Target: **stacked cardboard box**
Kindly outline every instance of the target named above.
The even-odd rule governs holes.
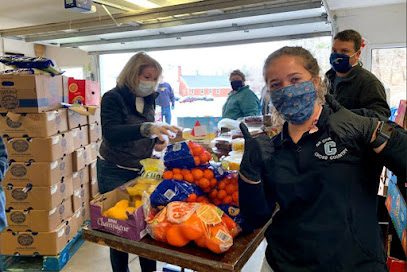
[[[6,213],[8,221],[8,228],[1,233],[1,255],[13,255],[17,253],[21,255],[57,255],[76,235],[82,224],[89,216],[90,167],[92,160],[89,125],[87,116],[76,113],[70,110],[59,108],[67,93],[64,77],[32,76],[0,76],[0,82],[7,82],[0,86],[0,115],[0,129],[9,154],[10,166],[1,184],[6,194]],[[10,101],[10,94],[13,94],[14,104],[3,102]],[[56,100],[59,106],[54,106]],[[27,98],[31,103],[27,104]]]
[[[97,156],[101,142],[102,138],[101,122],[100,107],[92,107],[87,107],[89,113],[88,117],[89,131],[89,137],[91,149],[91,157],[92,159],[89,165],[90,184],[89,191],[89,196],[91,201],[99,193],[97,180],[96,173],[96,162]]]

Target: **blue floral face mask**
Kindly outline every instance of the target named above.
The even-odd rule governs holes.
[[[317,97],[315,88],[312,81],[307,81],[298,83],[272,91],[270,93],[271,100],[273,104],[276,109],[283,117],[288,122],[296,125],[305,123],[305,121],[309,119],[314,111],[315,103]]]

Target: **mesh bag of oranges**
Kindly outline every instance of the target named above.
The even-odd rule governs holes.
[[[155,216],[151,216],[147,221],[147,231],[153,239],[164,242],[177,247],[182,247],[193,241],[199,247],[207,248],[215,253],[222,253],[227,251],[233,244],[233,238],[241,231],[236,223],[220,209],[212,204],[204,203],[189,203],[176,201],[168,204],[165,208],[158,212]]]
[[[223,169],[220,164],[215,163],[212,165],[202,166],[190,169],[173,168],[172,170],[166,170],[163,174],[163,179],[173,179],[186,182],[197,185],[199,187],[206,193],[208,193],[217,186],[218,181],[224,177],[226,173]]]
[[[212,188],[212,189],[209,193],[209,197],[210,201],[216,205],[232,205],[239,206],[238,182],[238,173],[235,171],[231,171],[226,173],[228,174],[218,182],[216,187]]]
[[[199,165],[207,165],[212,158],[211,154],[203,147],[203,146],[192,141],[186,141],[180,142],[168,146],[166,152],[164,156],[164,163],[166,168],[170,169],[175,168],[185,168],[190,169]]]

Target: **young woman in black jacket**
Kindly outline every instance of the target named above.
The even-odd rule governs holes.
[[[102,141],[97,161],[97,173],[99,192],[104,193],[110,191],[139,176],[141,168],[140,160],[151,157],[154,149],[159,152],[165,149],[167,143],[164,135],[170,136],[179,131],[178,127],[160,123],[154,123],[155,102],[158,79],[162,72],[162,67],[157,61],[146,54],[142,52],[133,56],[124,67],[118,78],[116,87],[104,94],[101,105],[102,135]],[[110,248],[110,256],[113,272],[128,272],[128,254]],[[156,271],[156,261],[139,257],[142,272]]]
[[[261,227],[268,222],[276,210],[276,202],[279,208],[265,234],[268,243],[263,271],[297,272],[302,271],[387,271],[386,258],[376,213],[377,201],[378,181],[369,179],[369,161],[365,155],[367,149],[373,149],[386,166],[398,176],[399,182],[403,184],[406,179],[407,135],[404,129],[389,121],[382,122],[375,118],[358,115],[343,107],[329,95],[324,98],[324,89],[319,76],[319,68],[316,59],[306,50],[300,47],[284,47],[269,55],[264,66],[264,74],[273,105],[286,121],[281,132],[272,139],[264,135],[252,139],[243,123],[241,128],[245,138],[245,149],[239,173],[239,195],[241,212],[248,224],[255,228]],[[325,98],[328,105],[324,105]]]

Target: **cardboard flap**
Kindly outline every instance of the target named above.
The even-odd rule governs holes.
[[[9,118],[10,118],[11,121],[18,123],[21,117],[21,114],[17,114],[12,112],[8,112],[6,116]]]

